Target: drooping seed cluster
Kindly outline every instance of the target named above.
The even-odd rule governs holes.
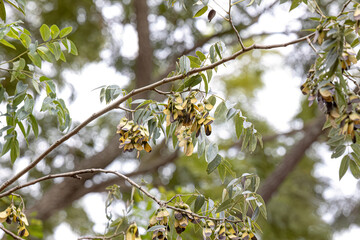
[[[202,103],[194,104],[198,101],[196,98],[196,92],[190,92],[189,95],[184,98],[178,93],[168,98],[168,102],[165,109],[163,111],[166,115],[167,127],[171,124],[176,122],[178,124],[175,130],[175,133],[178,139],[180,147],[184,147],[184,151],[187,156],[189,156],[193,153],[194,146],[192,142],[192,133],[195,133],[195,136],[198,137],[200,133],[202,127],[204,127],[205,133],[206,135],[210,135],[212,131],[211,124],[215,119],[209,115],[209,111],[214,107],[209,101],[205,99]]]
[[[143,126],[135,123],[131,120],[129,120],[125,117],[123,117],[120,121],[119,125],[117,127],[117,133],[121,135],[120,136],[119,142],[120,142],[119,148],[123,148],[125,153],[127,151],[131,152],[135,149],[139,151],[144,150],[147,152],[151,152],[152,149],[148,142],[149,140],[149,133],[147,129]]]

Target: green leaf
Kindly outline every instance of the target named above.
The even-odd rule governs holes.
[[[214,116],[215,119],[220,120],[224,119],[225,115],[226,114],[228,110],[224,101],[222,101],[218,106],[215,111]]]
[[[218,208],[217,207],[216,213],[218,213],[227,209],[232,206],[234,200],[232,199],[227,199],[226,201],[222,202]]]
[[[6,34],[8,37],[13,38],[19,40],[20,40],[19,36],[17,35],[19,35],[17,31],[13,28],[11,28],[11,30]]]
[[[20,37],[20,40],[23,45],[27,48],[28,48],[31,43],[31,39],[27,34],[23,33],[22,33]]]
[[[226,175],[226,170],[224,165],[222,164],[220,164],[217,169],[218,169],[219,176],[222,182],[223,183],[224,183]]]
[[[196,54],[202,62],[206,59],[206,56],[200,51],[196,51]]]
[[[53,39],[57,39],[55,38],[59,35],[60,31],[60,30],[57,25],[53,25],[50,27],[51,37]]]
[[[190,59],[188,57],[184,56],[182,56],[182,58],[181,56],[179,60],[180,68],[180,72],[183,74],[187,74],[190,69]]]
[[[195,86],[199,84],[200,82],[201,84],[202,78],[200,75],[196,75],[194,76],[193,76],[184,83],[184,89],[186,88],[190,88]]]
[[[208,86],[208,82],[206,76],[202,73],[201,72],[201,76],[204,82],[205,93],[208,94],[209,87]]]
[[[7,153],[10,149],[12,145],[13,139],[15,138],[9,138],[5,143],[2,150],[1,156],[2,156]]]
[[[65,56],[63,52],[61,52],[60,56],[60,60],[63,60],[61,61],[66,62],[66,60]]]
[[[290,11],[291,11],[296,8],[301,4],[302,0],[292,0],[292,5],[291,3]]]
[[[50,50],[47,48],[43,46],[41,46],[37,48],[37,51],[41,58],[46,61],[50,62],[54,62],[55,60]]]
[[[0,42],[2,44],[5,46],[9,47],[15,50],[16,50],[16,47],[15,46],[4,39],[1,39]]]
[[[192,56],[188,56],[189,59],[191,64],[190,65],[191,68],[199,68],[201,65],[201,60],[200,62],[199,58]]]
[[[357,164],[358,165],[360,166],[360,159],[358,155],[354,152],[352,152],[351,155],[353,159]]]
[[[34,64],[35,65],[40,68],[41,68],[42,62],[42,61],[38,53],[34,52],[36,53],[33,53],[29,52],[28,55],[29,58]]]
[[[212,78],[212,69],[208,69],[210,70],[206,70],[207,77],[208,79],[209,84]]]
[[[253,134],[252,133],[251,138],[249,144],[249,150],[251,153],[254,152],[255,148],[256,150],[257,141],[257,137]]]
[[[202,16],[208,9],[208,6],[207,5],[205,6],[196,12],[196,13],[193,17],[193,18]]]
[[[201,208],[205,202],[205,197],[202,195],[198,195],[195,201],[194,209],[194,213],[197,213]]]
[[[252,137],[252,128],[246,128],[244,134],[244,135],[242,143],[241,150],[243,150],[247,147],[251,137]]]
[[[345,155],[342,160],[340,165],[339,172],[339,180],[341,180],[341,179],[344,175],[348,169],[349,167],[349,165],[350,159],[348,155]]]
[[[43,40],[44,41],[48,41],[50,39],[51,33],[49,26],[45,24],[43,24],[40,28],[40,33]]]
[[[262,215],[266,220],[267,218],[267,212],[265,203],[263,199],[260,194],[255,193],[256,199],[257,199],[256,202],[257,205],[260,209],[260,211]]]
[[[25,130],[24,126],[21,121],[17,121],[17,123],[21,131],[22,132],[26,142],[27,142],[27,145],[29,145],[27,138],[28,136]]]
[[[68,41],[69,41],[71,46],[71,50],[70,53],[74,55],[78,55],[78,51],[76,46],[73,41],[72,41],[68,39]]]
[[[200,158],[204,152],[205,151],[205,147],[206,147],[205,141],[198,141],[198,151],[197,149],[198,158]],[[204,137],[203,134],[203,132],[201,132],[202,139]]]
[[[214,45],[213,44],[210,48],[210,62],[212,63],[216,62],[216,54]]]
[[[47,45],[49,49],[53,54],[56,60],[59,60],[60,57],[62,52],[61,49],[61,47],[59,43],[57,42],[52,42],[54,43],[47,44]]]
[[[340,145],[338,146],[337,146],[331,156],[331,158],[336,158],[342,156],[346,149],[346,146],[344,145]]]
[[[0,17],[5,23],[6,21],[6,12],[4,2],[3,0],[0,0]]]
[[[205,157],[207,162],[209,163],[217,156],[218,152],[218,147],[216,143],[213,143],[209,144],[206,148],[206,153]]]
[[[360,157],[360,145],[355,143],[351,145],[351,147],[358,157],[359,155]]]
[[[216,42],[215,47],[216,52],[220,59],[222,59],[221,51],[220,51],[218,43],[217,44]]]
[[[357,179],[359,179],[360,177],[360,171],[359,167],[356,163],[355,161],[351,160],[350,161],[350,170],[353,176]]]
[[[217,154],[213,161],[210,162],[207,167],[207,173],[209,174],[213,172],[218,167],[222,161],[222,159],[223,159],[221,155]]]
[[[212,95],[207,99],[210,104],[214,106],[216,103],[216,97],[213,95]]]
[[[237,112],[237,110],[233,108],[230,108],[227,113],[226,115],[226,119],[229,120],[234,117]]]
[[[62,38],[66,36],[72,32],[72,27],[71,26],[69,27],[63,28],[60,32],[60,38]]]
[[[10,156],[12,164],[13,163],[14,163],[19,156],[20,156],[20,152],[19,143],[17,139],[15,138],[13,141],[11,148]]]

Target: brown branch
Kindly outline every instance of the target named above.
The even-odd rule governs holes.
[[[7,229],[1,225],[0,226],[1,231],[2,230],[7,234],[14,238],[15,239],[22,240],[24,239],[16,235],[12,232]]]
[[[345,11],[346,7],[350,4],[352,0],[349,0],[346,2],[345,3],[343,6],[343,7],[338,15],[338,17]]]
[[[166,78],[154,83],[150,84],[146,86],[135,89],[106,107],[94,114],[88,118],[63,137],[59,139],[46,150],[37,158],[22,170],[14,176],[3,183],[0,187],[0,191],[2,191],[7,187],[13,183],[22,176],[33,168],[53,150],[63,143],[76,134],[82,129],[94,120],[112,110],[116,108],[122,103],[128,99],[139,94],[153,89],[165,84],[179,80],[191,75],[207,70],[212,69],[222,64],[235,59],[239,56],[247,52],[257,49],[270,49],[284,47],[304,41],[308,38],[313,37],[315,33],[312,33],[304,37],[291,41],[279,44],[265,45],[258,45],[254,44],[239,51],[212,64],[203,67],[192,69],[188,73]]]
[[[48,175],[37,179],[26,184],[22,185],[16,188],[18,189],[32,185],[50,179],[58,178],[63,177],[72,177],[79,178],[79,176],[77,175],[93,173],[99,173],[112,174],[126,181],[131,185],[136,188],[149,198],[155,202],[161,207],[165,207],[177,211],[190,214],[191,216],[203,219],[209,219],[215,221],[224,221],[224,218],[212,218],[208,216],[204,216],[196,214],[190,211],[174,207],[175,206],[168,205],[168,203],[157,198],[127,176],[116,171],[102,169],[98,169],[92,168],[94,169],[85,169],[77,171],[73,171],[59,174]],[[226,221],[236,223],[242,221],[230,220],[226,219]]]
[[[277,191],[283,182],[292,171],[293,171],[304,155],[306,150],[318,139],[318,137],[322,135],[322,127],[326,119],[322,116],[317,119],[315,123],[305,131],[304,136],[296,145],[285,154],[282,161],[270,175],[265,180],[261,186],[258,192],[263,198],[266,204],[271,198]]]

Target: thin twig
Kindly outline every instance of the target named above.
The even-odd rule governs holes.
[[[22,240],[24,239],[16,235],[12,232],[1,225],[0,226],[1,231],[2,230],[7,234],[14,238],[15,239]]]
[[[152,90],[159,94],[164,95],[169,95],[173,93],[171,92],[166,92],[159,90],[155,88]]]
[[[0,64],[1,65],[12,62],[24,55],[28,53],[30,51],[28,50],[25,51],[12,59],[9,60],[1,63]]]
[[[133,90],[127,94],[101,110],[91,115],[91,116],[81,123],[71,131],[59,139],[54,143],[32,162],[24,168],[14,176],[3,183],[0,187],[0,191],[2,191],[7,187],[13,183],[22,176],[33,168],[43,159],[51,152],[64,142],[76,134],[90,123],[101,116],[116,108],[128,99],[139,94],[153,89],[168,83],[183,79],[191,75],[207,70],[212,69],[227,62],[235,59],[241,55],[253,50],[258,49],[271,49],[289,46],[307,40],[305,39],[313,37],[316,33],[312,33],[308,35],[301,38],[287,42],[279,44],[265,45],[258,45],[254,44],[250,46],[240,50],[231,55],[209,65],[203,67],[191,69],[188,73],[165,78],[161,80],[143,87],[138,88]]]
[[[317,52],[317,50],[316,49],[309,38],[307,38],[307,41],[310,46],[314,51],[316,54]]]
[[[232,8],[231,0],[229,0],[229,13],[228,11],[229,18],[229,22],[234,30],[236,34],[236,35],[241,47],[243,48],[241,49],[245,49],[245,47],[241,39],[240,35],[238,31],[234,25],[232,21],[231,12],[231,6]]]
[[[135,110],[134,110],[120,106],[118,106],[119,109],[129,112],[135,112]]]
[[[346,4],[344,4],[342,9],[338,15],[337,17],[338,17],[345,11],[346,7],[350,4],[352,0],[348,0],[348,1],[344,3]]]

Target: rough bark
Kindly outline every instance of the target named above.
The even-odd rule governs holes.
[[[261,186],[258,193],[260,194],[266,203],[270,201],[271,197],[277,192],[281,185],[284,181],[295,168],[304,156],[306,151],[318,138],[323,133],[322,128],[325,120],[323,116],[319,117],[311,127],[305,129],[303,138],[288,151],[285,155],[282,161],[276,168],[265,180]]]

